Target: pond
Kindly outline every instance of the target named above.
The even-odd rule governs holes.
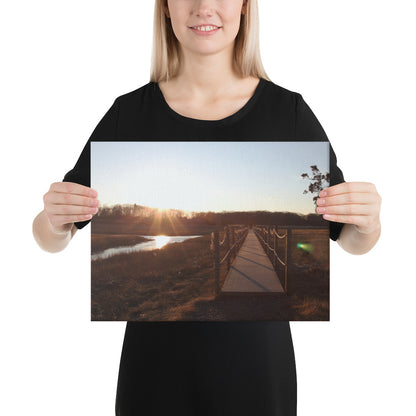
[[[159,249],[163,247],[168,244],[182,242],[188,239],[192,238],[201,237],[201,235],[185,236],[172,236],[160,235],[156,236],[152,235],[141,235],[141,236],[152,240],[148,241],[129,246],[124,246],[112,248],[107,249],[99,253],[91,255],[91,260],[103,259],[108,258],[115,255],[122,254],[137,252],[146,250],[147,251]]]

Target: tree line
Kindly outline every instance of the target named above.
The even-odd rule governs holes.
[[[288,225],[320,225],[324,226],[328,223],[318,214],[310,214],[306,215],[290,212],[252,211],[192,212],[176,209],[166,209],[160,210],[157,208],[149,207],[136,204],[117,204],[110,206],[104,206],[100,207],[96,215],[97,219],[107,219],[111,220],[122,219],[135,221],[142,220],[152,221],[155,219],[162,221],[174,220],[177,222],[192,224],[221,225],[233,224],[254,225],[258,224],[267,225],[281,224]]]

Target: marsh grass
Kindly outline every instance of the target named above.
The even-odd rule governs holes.
[[[196,320],[203,321],[314,320],[329,320],[329,269],[328,232],[324,230],[294,230],[290,254],[290,266],[288,272],[289,294],[265,294],[215,295],[213,256],[210,248],[211,234],[177,243],[168,244],[158,250],[121,254],[104,259],[91,261],[91,320],[152,321]],[[314,244],[313,254],[302,250],[296,246],[298,242]],[[226,268],[224,264],[220,271],[220,287],[226,278]],[[220,233],[220,241],[225,236]]]
[[[158,250],[116,255],[106,259],[96,260],[91,263],[91,294],[92,320],[169,320],[170,309],[180,303],[186,302],[193,298],[212,293],[214,289],[212,255],[210,251],[210,234],[201,237],[190,239],[180,243],[168,244]]]

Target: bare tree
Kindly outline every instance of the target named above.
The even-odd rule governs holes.
[[[319,192],[330,184],[330,176],[329,172],[324,174],[319,171],[317,165],[310,166],[312,173],[310,177],[308,173],[304,173],[300,176],[304,179],[309,179],[310,183],[308,189],[304,190],[302,194],[306,194],[309,192],[314,195],[313,200],[316,208]]]

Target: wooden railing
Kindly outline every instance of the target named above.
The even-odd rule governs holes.
[[[273,225],[273,226],[268,225],[266,226],[255,226],[254,231],[262,246],[269,258],[275,270],[286,295],[288,291],[288,282],[287,278],[288,272],[288,247],[290,247],[290,229],[286,229],[285,234],[279,234],[277,230],[277,226]],[[284,251],[279,256],[278,249],[278,240],[283,240],[285,243]]]
[[[292,271],[291,267],[293,262],[293,258],[295,246],[293,244],[293,239],[296,238],[297,232],[303,230],[325,230],[325,227],[319,226],[295,226],[291,225],[287,226],[267,225],[256,225],[254,230],[262,246],[272,263],[286,294],[291,294],[291,283],[290,278]],[[279,240],[284,242],[284,246],[282,247],[283,244],[279,244]],[[279,235],[278,228],[281,233]]]
[[[211,249],[213,253],[214,261],[214,270],[215,292],[218,295],[220,291],[220,274],[221,266],[225,264],[227,273],[230,268],[232,263],[232,262],[238,253],[247,236],[249,227],[248,226],[232,225],[224,226],[224,230],[211,232]],[[220,240],[220,233],[223,237],[221,242]],[[225,255],[221,253],[225,251]],[[222,259],[219,258],[223,255]]]

